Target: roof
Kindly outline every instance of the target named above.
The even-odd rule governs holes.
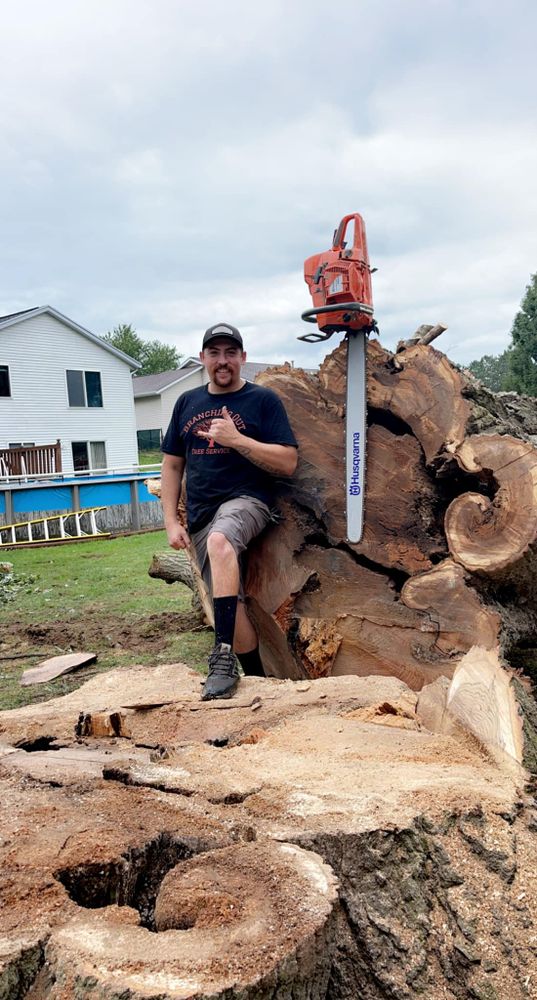
[[[27,314],[35,311],[36,307],[31,308],[26,310],[22,310],[17,312],[0,317],[0,325],[4,321],[10,320]]]
[[[165,390],[189,377],[193,371],[203,369],[201,363],[192,357],[188,357],[182,363],[180,368],[146,376],[137,376],[133,381],[134,395],[136,399],[145,396],[159,395]],[[241,368],[241,375],[248,381],[254,381],[257,375],[271,368],[280,367],[276,364],[261,362],[245,362]]]
[[[46,305],[13,313],[0,317],[0,332],[4,329],[12,326],[27,319],[46,314],[50,315],[61,323],[90,340],[128,364],[131,369],[137,369],[141,367],[141,363],[137,361],[104,340],[100,337],[78,324],[50,306]]]
[[[197,365],[186,365],[184,367],[146,376],[138,376],[133,380],[134,398],[151,395],[159,395],[162,391],[183,380],[189,377],[195,369],[201,370],[202,366],[198,361]]]

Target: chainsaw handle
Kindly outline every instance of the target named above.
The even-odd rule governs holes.
[[[334,234],[332,249],[335,251],[343,251],[344,247],[345,237],[348,226],[351,221],[354,221],[354,237],[353,250],[364,249],[367,261],[367,247],[365,229],[365,225],[362,216],[358,213],[354,213],[348,215],[343,218]]]
[[[313,332],[300,336],[296,339],[309,343],[315,343],[327,340],[332,334],[333,330],[332,332],[326,333],[318,332],[320,333]]]

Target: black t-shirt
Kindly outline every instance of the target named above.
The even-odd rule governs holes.
[[[176,402],[169,427],[162,442],[163,453],[185,458],[188,526],[190,531],[197,531],[210,521],[220,504],[237,496],[252,496],[270,505],[276,490],[275,477],[265,472],[234,450],[198,436],[198,431],[206,431],[213,419],[221,416],[224,405],[240,431],[247,436],[264,443],[297,446],[283,404],[274,391],[247,381],[242,388],[234,392],[211,394],[205,386],[186,391]]]

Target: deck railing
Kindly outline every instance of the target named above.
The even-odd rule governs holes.
[[[45,473],[14,475],[5,472],[0,457],[0,487],[5,485],[22,486],[48,482],[53,483],[89,479],[114,477],[115,478],[128,478],[132,475],[141,476],[145,475],[149,477],[160,476],[161,462],[143,464],[133,463],[127,465],[77,471],[68,471]]]
[[[51,444],[0,449],[0,476],[6,477],[19,476],[46,475],[62,472],[61,445],[59,438],[55,444]]]

